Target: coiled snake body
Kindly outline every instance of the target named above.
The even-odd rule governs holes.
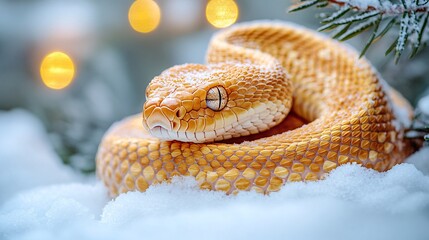
[[[409,110],[407,102],[399,95],[384,85],[366,59],[359,59],[354,51],[339,43],[292,24],[267,22],[241,25],[220,32],[212,38],[207,55],[208,65],[188,64],[172,67],[153,79],[146,91],[147,100],[143,110],[143,125],[141,116],[132,116],[113,126],[106,134],[101,142],[97,156],[97,173],[114,196],[122,192],[134,190],[144,191],[152,184],[170,180],[174,176],[194,176],[202,188],[234,193],[240,190],[251,190],[266,193],[279,190],[286,181],[317,180],[339,165],[354,162],[380,171],[384,171],[401,162],[411,153],[409,144],[403,137],[403,125],[393,110],[395,104]]]

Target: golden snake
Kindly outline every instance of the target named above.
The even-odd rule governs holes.
[[[383,83],[366,59],[359,59],[355,51],[340,43],[303,28],[291,24],[274,22],[261,22],[240,25],[219,32],[212,38],[207,55],[207,65],[188,64],[171,67],[153,79],[147,88],[143,114],[143,128],[141,116],[132,116],[114,125],[104,136],[97,154],[97,173],[109,189],[112,196],[132,190],[145,191],[150,185],[169,180],[174,176],[194,176],[202,189],[220,190],[230,194],[242,190],[252,190],[264,193],[278,191],[285,182],[320,179],[339,165],[354,162],[382,172],[401,162],[412,152],[409,142],[403,137],[404,126],[392,110],[397,104],[411,113],[407,101]]]

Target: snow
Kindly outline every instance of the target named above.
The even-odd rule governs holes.
[[[163,184],[150,187],[145,193],[129,192],[112,200],[107,197],[107,191],[101,183],[84,177],[64,166],[49,144],[46,132],[38,120],[31,114],[21,109],[8,112],[0,112],[0,211],[0,239],[121,239],[270,239],[429,239],[429,160],[429,148],[424,148],[410,158],[407,163],[396,166],[388,172],[381,173],[354,165],[345,165],[336,169],[323,181],[304,183],[288,183],[280,191],[267,196],[247,191],[234,196],[227,196],[222,193],[199,190],[194,180],[189,178],[177,178],[170,184]]]
[[[422,9],[429,6],[429,1],[417,0],[419,1],[413,0],[397,1],[397,2],[389,0],[338,0],[335,2],[341,3],[352,8],[363,10],[370,10],[374,9],[389,15],[401,15],[405,11],[404,8],[410,11],[416,11],[416,9]]]
[[[9,112],[0,112],[0,187],[1,191],[0,196],[0,204],[9,197],[19,191],[45,185],[72,182],[77,177],[70,169],[64,168],[59,157],[55,153],[49,144],[47,135],[46,135],[41,123],[29,113],[22,110],[16,110]]]
[[[371,6],[372,7],[380,7],[380,1],[378,0],[340,0],[337,2],[342,2],[348,4],[348,5],[357,7],[360,9],[366,9]]]
[[[418,107],[424,114],[429,116],[429,95],[426,96],[421,99],[420,100],[418,104]]]
[[[371,16],[381,13],[385,16],[395,16],[400,17],[400,26],[399,35],[395,49],[396,53],[400,53],[405,49],[408,39],[413,45],[417,46],[420,44],[418,38],[421,30],[420,28],[424,21],[417,21],[417,12],[426,12],[429,7],[429,1],[413,0],[396,1],[386,0],[340,0],[335,1],[338,6],[339,11],[336,14],[340,13],[342,9],[346,9],[349,8],[361,12],[361,14],[354,16],[343,18],[335,21],[325,26],[330,26],[334,24],[342,24],[358,20],[366,19]],[[345,36],[359,30],[367,25],[374,24],[377,20],[375,17],[347,31],[343,36]],[[427,36],[425,31],[422,36]],[[331,18],[335,16],[335,14],[331,16]]]

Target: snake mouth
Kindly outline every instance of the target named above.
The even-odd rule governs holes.
[[[161,126],[155,126],[150,129],[149,132],[152,136],[162,140],[165,141],[170,141],[175,140],[185,142],[191,142],[198,143],[207,142],[206,138],[215,134],[215,130],[207,133],[201,132],[197,132],[175,131],[171,131]]]
[[[173,138],[173,136],[171,136],[171,132],[165,128],[161,126],[156,126],[150,129],[150,134],[155,137],[166,140],[172,140]]]

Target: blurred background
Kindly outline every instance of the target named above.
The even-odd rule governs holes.
[[[320,12],[309,10],[293,13],[286,13],[291,2],[287,0],[272,0],[268,1],[254,0],[120,0],[0,0],[0,110],[26,109],[42,120],[50,135],[51,142],[65,163],[83,172],[93,172],[95,166],[94,159],[100,139],[111,124],[126,116],[140,112],[144,101],[145,88],[149,81],[163,70],[176,64],[191,63],[203,63],[206,49],[211,36],[217,29],[238,22],[262,19],[276,19],[290,21],[315,29],[319,28]],[[402,93],[414,104],[424,95],[429,94],[429,52],[427,48],[411,61],[403,56],[398,65],[393,64],[392,57],[385,57],[384,52],[397,35],[392,33],[372,46],[366,55],[385,79]],[[364,33],[348,42],[360,51],[363,47],[369,34]],[[60,83],[56,82],[55,76],[60,76]]]

